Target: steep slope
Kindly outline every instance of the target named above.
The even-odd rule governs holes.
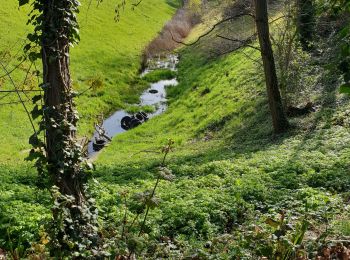
[[[102,113],[106,115],[111,111],[124,106],[126,102],[133,102],[138,99],[139,93],[144,87],[132,82],[139,70],[141,52],[145,45],[154,38],[161,29],[166,21],[170,19],[176,10],[178,1],[159,0],[145,1],[132,11],[129,4],[121,15],[121,20],[117,23],[113,21],[116,1],[104,1],[97,8],[94,0],[89,8],[87,0],[83,0],[80,15],[79,15],[81,39],[80,44],[72,49],[71,61],[74,87],[79,92],[85,93],[77,98],[78,109],[81,117],[79,128],[79,135],[91,134],[96,116]],[[29,149],[28,138],[33,132],[29,121],[23,108],[20,104],[8,105],[9,102],[19,102],[15,94],[8,95],[0,93],[0,130],[1,134],[0,161],[0,248],[8,248],[20,245],[29,246],[28,241],[33,241],[42,219],[49,217],[49,207],[50,203],[47,191],[38,190],[36,186],[37,182],[35,170],[32,165],[24,162],[24,158],[28,155]],[[39,83],[35,75],[36,68],[40,69],[40,61],[31,67],[28,62],[22,63],[17,59],[22,55],[22,50],[27,34],[31,30],[30,26],[25,26],[29,7],[18,9],[18,0],[1,0],[0,23],[0,60],[10,71],[19,64],[18,68],[11,75],[17,87],[26,89],[37,88]],[[14,89],[8,77],[2,77],[5,73],[0,68],[0,90]],[[95,82],[98,90],[84,92]],[[28,96],[21,94],[24,100],[30,99],[34,94],[27,92]],[[31,103],[25,102],[30,111]],[[30,67],[30,73],[26,75]]]
[[[170,138],[175,141],[174,148],[166,163],[176,177],[173,182],[161,181],[156,195],[161,199],[160,205],[151,211],[146,223],[146,241],[130,240],[149,259],[162,258],[182,259],[186,257],[201,259],[235,259],[239,258],[256,259],[262,255],[268,256],[276,249],[278,232],[285,232],[281,244],[292,245],[301,234],[306,220],[309,224],[306,237],[311,244],[326,230],[335,234],[350,235],[349,218],[343,211],[349,200],[350,178],[349,174],[350,136],[348,119],[350,106],[349,98],[339,94],[334,74],[329,74],[323,63],[309,62],[305,66],[316,66],[313,74],[302,80],[313,85],[307,95],[298,93],[295,99],[299,102],[313,101],[317,108],[315,112],[299,118],[290,118],[293,127],[285,135],[273,136],[266,96],[263,72],[259,63],[260,54],[254,49],[244,48],[239,51],[222,55],[223,47],[230,48],[217,39],[214,33],[193,47],[187,47],[180,50],[179,78],[180,86],[168,88],[169,109],[162,115],[152,119],[143,125],[116,137],[110,146],[101,153],[96,162],[95,180],[91,183],[108,231],[112,228],[112,234],[118,234],[124,215],[123,195],[130,194],[127,203],[131,211],[127,211],[130,222],[138,213],[138,205],[132,194],[153,188],[157,174],[157,169],[162,159],[161,148]],[[27,197],[22,187],[33,187],[35,180],[31,170],[21,170],[20,174],[13,171],[6,172],[7,187],[10,191],[4,195],[14,209],[19,202],[18,213],[24,214],[23,205],[27,206],[34,218],[26,223],[36,222],[46,212],[43,206],[38,209],[30,208],[34,201],[43,201],[42,197],[31,188]],[[250,26],[240,19],[221,29],[226,32],[248,32],[253,29],[242,29],[242,24]],[[36,224],[21,229],[22,218],[16,215],[16,231],[35,230]],[[285,215],[285,223],[288,230],[282,230],[277,222]],[[203,31],[204,24],[194,30],[193,40]],[[19,186],[13,191],[13,183]]]
[[[97,161],[98,196],[101,209],[113,219],[120,222],[122,217],[119,211],[123,206],[119,194],[138,192],[150,188],[154,185],[157,174],[156,168],[161,162],[161,147],[170,139],[175,140],[174,151],[169,155],[168,166],[177,178],[172,182],[161,181],[157,195],[161,200],[160,206],[151,212],[146,226],[150,227],[149,237],[157,241],[164,236],[169,236],[171,245],[175,244],[176,257],[193,256],[223,259],[242,257],[253,259],[259,255],[270,256],[277,243],[270,237],[279,227],[271,219],[278,220],[283,213],[292,228],[285,234],[286,243],[294,243],[293,237],[303,234],[300,228],[307,219],[310,223],[306,238],[312,241],[325,231],[349,235],[348,217],[344,216],[344,209],[348,199],[347,192],[350,186],[349,166],[350,136],[348,118],[350,105],[348,97],[338,94],[336,75],[330,73],[321,66],[308,64],[315,72],[302,80],[313,85],[307,95],[295,94],[295,100],[301,102],[313,101],[317,108],[316,112],[297,118],[289,118],[293,127],[288,133],[278,136],[273,135],[267,102],[262,67],[256,62],[261,56],[255,49],[244,48],[239,51],[224,55],[216,55],[222,51],[222,45],[215,46],[215,32],[197,45],[180,50],[179,78],[180,86],[168,88],[170,106],[166,113],[133,130],[116,137],[108,148],[102,152]],[[166,247],[159,246],[157,253],[159,257],[170,257]],[[242,20],[230,24],[230,30],[234,32],[242,27]],[[131,195],[129,203],[134,203]],[[110,207],[112,202],[116,208]]]
[[[98,6],[93,2],[89,8],[88,1],[82,1],[81,12],[79,16],[81,39],[80,44],[72,49],[72,67],[73,83],[76,90],[84,93],[76,100],[81,119],[79,127],[80,135],[91,134],[96,116],[100,114],[106,115],[113,110],[125,106],[125,102],[131,103],[137,101],[139,92],[145,87],[133,81],[140,67],[140,57],[142,49],[161,29],[164,24],[176,10],[177,1],[156,0],[151,2],[146,1],[138,6],[135,10],[131,10],[131,6],[127,5],[119,22],[114,22],[115,1],[105,1]],[[18,98],[14,93],[3,98],[4,95],[0,95],[0,130],[5,141],[0,148],[1,157],[0,162],[10,163],[15,158],[21,159],[25,157],[29,146],[27,141],[32,132],[31,126],[22,106],[18,104],[9,106],[9,102],[18,102]],[[16,0],[7,1],[3,0],[0,21],[0,56],[10,72],[19,63],[18,59],[22,54],[22,49],[25,43],[26,35],[30,30],[30,26],[25,26],[27,19],[28,7],[18,9],[18,4]],[[20,65],[12,76],[17,87],[26,89],[37,88],[38,82],[34,71],[41,66],[39,60],[35,67],[26,62]],[[1,77],[0,86],[1,90],[14,89],[8,77]],[[21,95],[24,100],[30,99],[34,94]],[[27,106],[31,106],[30,102],[26,102]],[[27,76],[27,71],[31,68],[30,72]],[[2,68],[0,76],[4,74]],[[95,88],[87,91],[91,87]]]

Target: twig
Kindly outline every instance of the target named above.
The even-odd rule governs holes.
[[[212,28],[205,33],[198,37],[194,42],[190,43],[186,43],[182,41],[176,40],[173,35],[171,31],[170,32],[173,41],[180,44],[187,46],[192,46],[199,42],[201,39],[207,36],[217,28],[215,27],[217,27],[222,24],[232,20],[235,19],[245,16],[249,16],[253,18],[255,17],[251,14],[247,13],[241,13],[234,16],[230,17],[229,17],[218,22],[212,26]]]
[[[10,74],[11,74],[19,67],[23,64],[26,59],[26,58],[24,59],[11,70],[0,76],[0,78],[3,78],[9,75]]]
[[[244,40],[234,39],[230,38],[220,35],[215,35],[219,38],[230,41],[235,42],[241,43],[243,46],[241,47],[249,47],[259,51],[261,51],[261,49],[252,45],[248,44],[250,41],[251,43],[254,38],[255,40],[256,34],[253,35]]]
[[[37,131],[36,130],[32,119],[30,113],[27,108],[17,88],[15,83],[12,78],[10,74],[8,74],[8,72],[6,68],[0,60],[0,65],[8,75],[9,78],[13,86],[17,93],[18,99],[19,97],[20,102],[25,110],[27,114],[29,120],[34,131],[35,135],[37,135]]]
[[[252,59],[254,58],[250,57],[247,53],[246,54],[243,50],[240,52],[244,54],[246,58],[260,65],[261,67],[263,65],[260,60]]]
[[[165,146],[163,150],[164,154],[163,159],[161,163],[161,167],[165,167],[165,163],[167,156],[171,150],[172,148],[173,141],[171,140],[169,140],[169,142],[167,146]],[[140,237],[143,232],[143,231],[145,224],[150,208],[149,204],[147,207],[147,208],[142,224],[140,228],[139,235]],[[149,198],[150,201],[154,196],[155,194],[155,192],[158,186],[161,179],[161,178],[160,174],[157,179],[156,183]]]
[[[21,90],[16,91],[18,90],[0,90],[0,93],[17,93],[18,91],[23,93],[28,92],[40,92],[43,90],[29,90],[19,89]]]
[[[133,8],[138,7],[136,6],[140,5],[143,0],[139,0],[139,2],[135,3],[132,4]]]
[[[26,82],[28,78],[29,73],[33,65],[33,63],[32,61],[26,73],[26,75],[24,79],[22,85],[22,89],[24,87]],[[23,94],[27,97],[28,100],[29,98],[26,93],[27,92],[23,92],[22,90]]]
[[[90,90],[93,89],[93,86],[90,86],[90,87],[81,92],[76,95],[78,97],[84,94]]]
[[[20,104],[21,103],[23,102],[19,101],[12,101],[14,102],[0,103],[0,106],[11,105]],[[24,100],[23,103],[26,103],[30,102],[30,100],[29,100],[25,101]]]

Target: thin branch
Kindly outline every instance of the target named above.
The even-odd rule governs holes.
[[[248,59],[260,65],[261,66],[263,66],[262,62],[259,60],[254,59],[242,50],[241,49],[241,54],[242,52],[244,56]]]
[[[8,93],[6,94],[1,97],[0,96],[0,100],[2,100],[9,96],[11,93]]]
[[[17,89],[16,85],[11,76],[8,72],[6,68],[0,60],[0,65],[6,73],[7,73],[10,80],[13,86],[16,91],[18,97],[20,101],[20,102],[25,110],[27,114],[29,120],[33,129],[35,134],[37,134],[37,132],[36,130],[32,119],[30,113],[27,108],[24,101],[23,100],[20,94],[18,89]]]
[[[6,77],[10,74],[12,73],[25,62],[23,61],[26,61],[26,58],[24,59],[11,70],[4,74],[0,76],[0,78],[2,78]]]
[[[94,88],[92,87],[94,86],[90,86],[90,87],[81,92],[76,95],[78,97],[84,94]]]
[[[181,44],[187,46],[192,46],[199,42],[201,39],[207,36],[212,32],[220,25],[227,22],[241,17],[248,16],[249,16],[253,18],[255,17],[251,14],[247,13],[242,13],[235,15],[236,16],[229,17],[218,22],[212,26],[212,28],[205,33],[198,37],[194,42],[190,43],[186,43],[182,41],[176,40],[173,35],[171,31],[170,31],[172,38],[173,41],[179,44]]]
[[[2,103],[0,103],[0,106],[10,105],[14,105],[22,103],[22,104],[25,103],[29,103],[30,101],[31,100],[27,100],[25,101],[21,102],[23,101],[17,101]]]
[[[197,38],[198,39],[191,43],[186,43],[182,41],[178,40],[176,40],[171,30],[170,33],[172,37],[172,40],[177,43],[180,44],[187,46],[192,46],[199,42],[201,39],[207,36],[212,32],[220,25],[231,20],[241,18],[239,17],[248,16],[255,18],[255,16],[249,13],[241,13],[234,16],[230,17],[229,17],[220,21],[213,25],[211,29]],[[270,24],[271,24],[283,18],[288,17],[286,16],[281,16],[271,21]],[[255,48],[257,47],[253,47],[251,48]],[[249,47],[251,47],[250,45]],[[142,0],[141,1],[142,3]]]
[[[138,0],[140,1],[136,3],[132,3],[133,8],[134,8],[141,4],[143,0]]]
[[[238,51],[243,48],[245,47],[249,47],[248,46],[241,44],[243,45],[240,45],[234,48],[224,52],[219,53],[215,53],[213,54],[218,55],[220,56],[228,54],[233,52]],[[260,65],[262,65],[261,62],[258,61],[253,59],[247,55],[243,50],[242,52],[246,57],[259,64]]]
[[[255,39],[256,35],[256,34],[253,35],[244,40],[236,39],[229,38],[221,35],[215,35],[219,38],[233,42],[239,43],[244,46],[241,47],[248,47],[252,48],[261,52],[261,49],[252,45],[248,44],[251,42]]]
[[[26,90],[23,89],[19,90],[0,90],[0,93],[12,93],[23,92],[21,93],[30,92],[40,92],[43,90]]]
[[[26,82],[28,78],[29,73],[32,67],[34,62],[31,62],[31,63],[26,73],[26,75],[23,81],[22,85],[22,87],[23,85],[22,90],[23,88],[24,87]],[[27,96],[26,92],[22,92],[24,91],[21,92],[28,98],[26,99],[29,99],[28,94]]]
[[[282,16],[281,16],[277,18],[276,18],[268,23],[270,24],[270,25],[281,19],[288,17],[289,18],[294,18],[292,16],[288,15],[284,15]]]

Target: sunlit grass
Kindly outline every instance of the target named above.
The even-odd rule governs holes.
[[[97,7],[94,3],[88,9],[87,1],[83,0],[79,17],[81,38],[81,42],[71,50],[72,75],[74,87],[78,92],[82,92],[89,88],[92,80],[97,79],[102,83],[97,90],[87,91],[76,100],[80,114],[79,135],[90,135],[93,130],[93,123],[97,115],[103,113],[105,116],[119,108],[125,107],[125,103],[134,103],[138,101],[139,95],[148,84],[135,84],[134,79],[137,75],[140,67],[140,56],[142,50],[148,42],[152,40],[161,29],[165,22],[170,19],[175,10],[176,0],[172,1],[158,0],[146,1],[138,6],[135,10],[131,10],[131,6],[127,6],[121,14],[121,19],[118,23],[114,21],[115,1],[105,1]],[[33,133],[29,121],[21,105],[14,105],[10,106],[1,104],[12,102],[18,102],[18,98],[13,94],[8,97],[0,100],[0,131],[3,138],[0,147],[0,162],[15,163],[15,158],[22,160],[28,152],[29,147],[27,139]],[[20,62],[16,59],[22,54],[22,48],[27,34],[32,28],[26,24],[29,7],[18,8],[18,1],[14,0],[7,1],[3,0],[0,15],[0,56],[5,64],[9,63],[8,70],[12,69]],[[17,86],[22,87],[23,80],[29,67],[29,63],[24,63],[12,76]],[[8,78],[2,78],[0,82],[0,89],[14,89]],[[35,76],[30,75],[32,87],[37,87],[38,83]],[[40,60],[35,64],[40,70]],[[26,103],[30,110],[30,102]],[[28,99],[23,94],[23,99]],[[4,74],[2,69],[0,75]]]

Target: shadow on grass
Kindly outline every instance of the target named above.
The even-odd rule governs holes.
[[[313,119],[310,125],[308,126],[300,143],[295,149],[294,153],[290,160],[290,162],[298,160],[300,152],[304,150],[306,147],[307,140],[311,139],[315,134],[315,129],[323,123],[325,127],[320,128],[317,132],[319,137],[323,137],[328,129],[332,124],[332,120],[333,116],[336,112],[337,96],[336,98],[337,90],[337,82],[333,80],[334,81],[328,82],[332,75],[324,74],[321,80],[324,84],[319,96],[315,102],[319,107],[317,111],[313,113]],[[317,146],[322,146],[323,142],[320,140]],[[323,138],[320,139],[323,140]]]
[[[254,113],[250,113],[244,120],[239,128],[234,128],[230,134],[230,123],[233,118],[228,117],[224,119],[210,129],[216,131],[215,135],[217,139],[206,141],[201,140],[192,144],[188,143],[182,147],[178,147],[176,152],[170,156],[169,164],[171,168],[175,168],[179,169],[179,166],[186,165],[194,167],[215,161],[226,160],[230,160],[240,157],[250,157],[256,152],[262,152],[268,150],[273,146],[278,146],[284,143],[288,139],[298,135],[298,144],[293,147],[288,160],[283,161],[274,167],[277,169],[287,168],[291,165],[298,164],[301,152],[310,148],[309,142],[317,134],[319,140],[312,140],[314,147],[322,147],[327,129],[321,128],[315,134],[315,129],[322,124],[328,125],[332,123],[332,117],[335,111],[332,107],[336,102],[336,87],[329,87],[322,90],[316,104],[321,104],[319,109],[310,115],[298,119],[299,125],[292,127],[287,133],[280,135],[274,135],[272,129],[270,117],[266,100],[260,97],[256,103]],[[121,163],[113,166],[101,166],[95,175],[103,180],[123,185],[136,184],[156,179],[156,168],[159,164],[158,160],[152,159],[145,161],[131,161],[126,164]],[[176,172],[177,177],[192,178],[186,173]],[[307,129],[303,130],[306,124],[308,124]]]

